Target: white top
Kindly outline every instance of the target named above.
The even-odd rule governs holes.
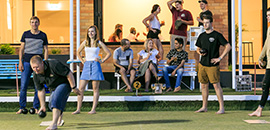
[[[99,58],[98,54],[99,55],[100,48],[98,47],[85,47],[85,60],[88,61],[95,61],[96,58]]]
[[[151,55],[147,60],[152,60],[153,63],[157,64],[156,54],[157,56],[159,52],[159,51],[155,49],[153,49],[150,51]],[[146,52],[144,51],[146,50],[142,50],[138,53],[141,57],[142,56],[143,59],[147,57],[148,53]],[[141,64],[145,62],[146,61],[142,62]]]
[[[135,38],[136,40],[136,36],[134,34],[130,33],[126,38],[130,41],[136,41]]]
[[[150,25],[152,29],[156,29],[160,30],[160,23],[157,19],[155,15],[154,18],[151,22],[150,20]]]

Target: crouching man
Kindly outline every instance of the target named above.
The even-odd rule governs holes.
[[[69,68],[57,60],[47,60],[43,61],[41,57],[37,55],[31,58],[30,63],[34,73],[33,77],[35,85],[38,91],[38,96],[40,103],[41,106],[39,111],[38,112],[42,111],[46,112],[45,99],[45,91],[44,84],[46,84],[50,90],[51,92],[49,103],[49,107],[52,111],[53,112],[53,116],[52,123],[45,129],[48,130],[53,130],[57,129],[57,125],[61,122],[63,114],[64,109],[71,90],[78,95],[80,95],[80,91],[76,88],[75,81],[72,73]]]

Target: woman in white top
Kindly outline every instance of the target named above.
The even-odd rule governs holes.
[[[137,68],[139,69],[139,73],[138,76],[145,76],[145,90],[146,92],[150,91],[148,90],[151,78],[151,73],[153,74],[156,80],[158,80],[158,78],[157,74],[158,70],[157,66],[158,60],[156,59],[160,58],[160,56],[159,51],[154,48],[153,47],[153,43],[152,39],[148,38],[144,43],[144,50],[142,50],[137,54],[138,56],[138,63],[141,65]]]
[[[160,53],[161,57],[160,58],[161,61],[163,58],[163,53],[164,53],[162,45],[158,35],[159,35],[161,31],[160,32],[160,27],[164,25],[164,22],[160,23],[159,20],[158,16],[157,16],[160,12],[161,10],[159,5],[157,4],[155,4],[152,8],[151,14],[142,21],[145,26],[147,27],[148,31],[147,38],[151,38],[155,44]],[[149,21],[149,23],[146,22]]]
[[[84,66],[83,69],[81,76],[80,82],[79,89],[82,93],[81,95],[78,95],[77,104],[77,110],[71,114],[79,114],[82,104],[83,97],[83,93],[84,91],[86,86],[90,80],[92,81],[93,95],[93,102],[91,111],[87,113],[90,114],[94,114],[96,113],[95,109],[96,109],[99,97],[99,87],[100,81],[104,80],[104,77],[101,68],[100,64],[105,62],[111,55],[111,54],[109,50],[104,43],[99,40],[99,35],[97,27],[93,25],[94,26],[90,26],[87,30],[87,33],[86,40],[83,41],[79,48],[77,52],[78,57]],[[101,47],[104,50],[106,54],[105,58],[101,60],[98,55]],[[85,50],[85,59],[82,58],[81,53],[84,48]]]

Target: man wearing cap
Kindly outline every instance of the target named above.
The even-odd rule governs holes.
[[[183,6],[183,0],[171,0],[167,2],[168,7],[170,10],[172,14],[172,25],[170,31],[171,36],[170,41],[171,49],[172,49],[176,48],[174,46],[175,38],[182,38],[184,41],[183,49],[184,51],[187,40],[187,25],[193,25],[194,23],[192,15],[190,12],[190,11],[184,9]],[[175,6],[171,5],[174,3],[175,3]]]
[[[203,26],[203,20],[202,20],[204,16],[208,15],[212,17],[212,13],[209,9],[208,11],[208,2],[205,0],[204,0],[197,1],[200,3],[200,7],[202,11],[199,16],[198,18],[197,16],[197,21],[199,22],[198,27]]]

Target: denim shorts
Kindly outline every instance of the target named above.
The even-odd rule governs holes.
[[[53,90],[50,96],[49,103],[49,107],[52,111],[53,108],[57,108],[58,109],[62,111],[60,112],[63,112],[67,102],[69,95],[71,91],[71,88],[69,84],[65,83],[58,85],[54,91]]]
[[[81,76],[81,78],[79,79],[84,80],[91,80],[100,81],[104,80],[104,78],[101,67],[100,63],[96,61],[86,61],[84,64],[83,70]]]

